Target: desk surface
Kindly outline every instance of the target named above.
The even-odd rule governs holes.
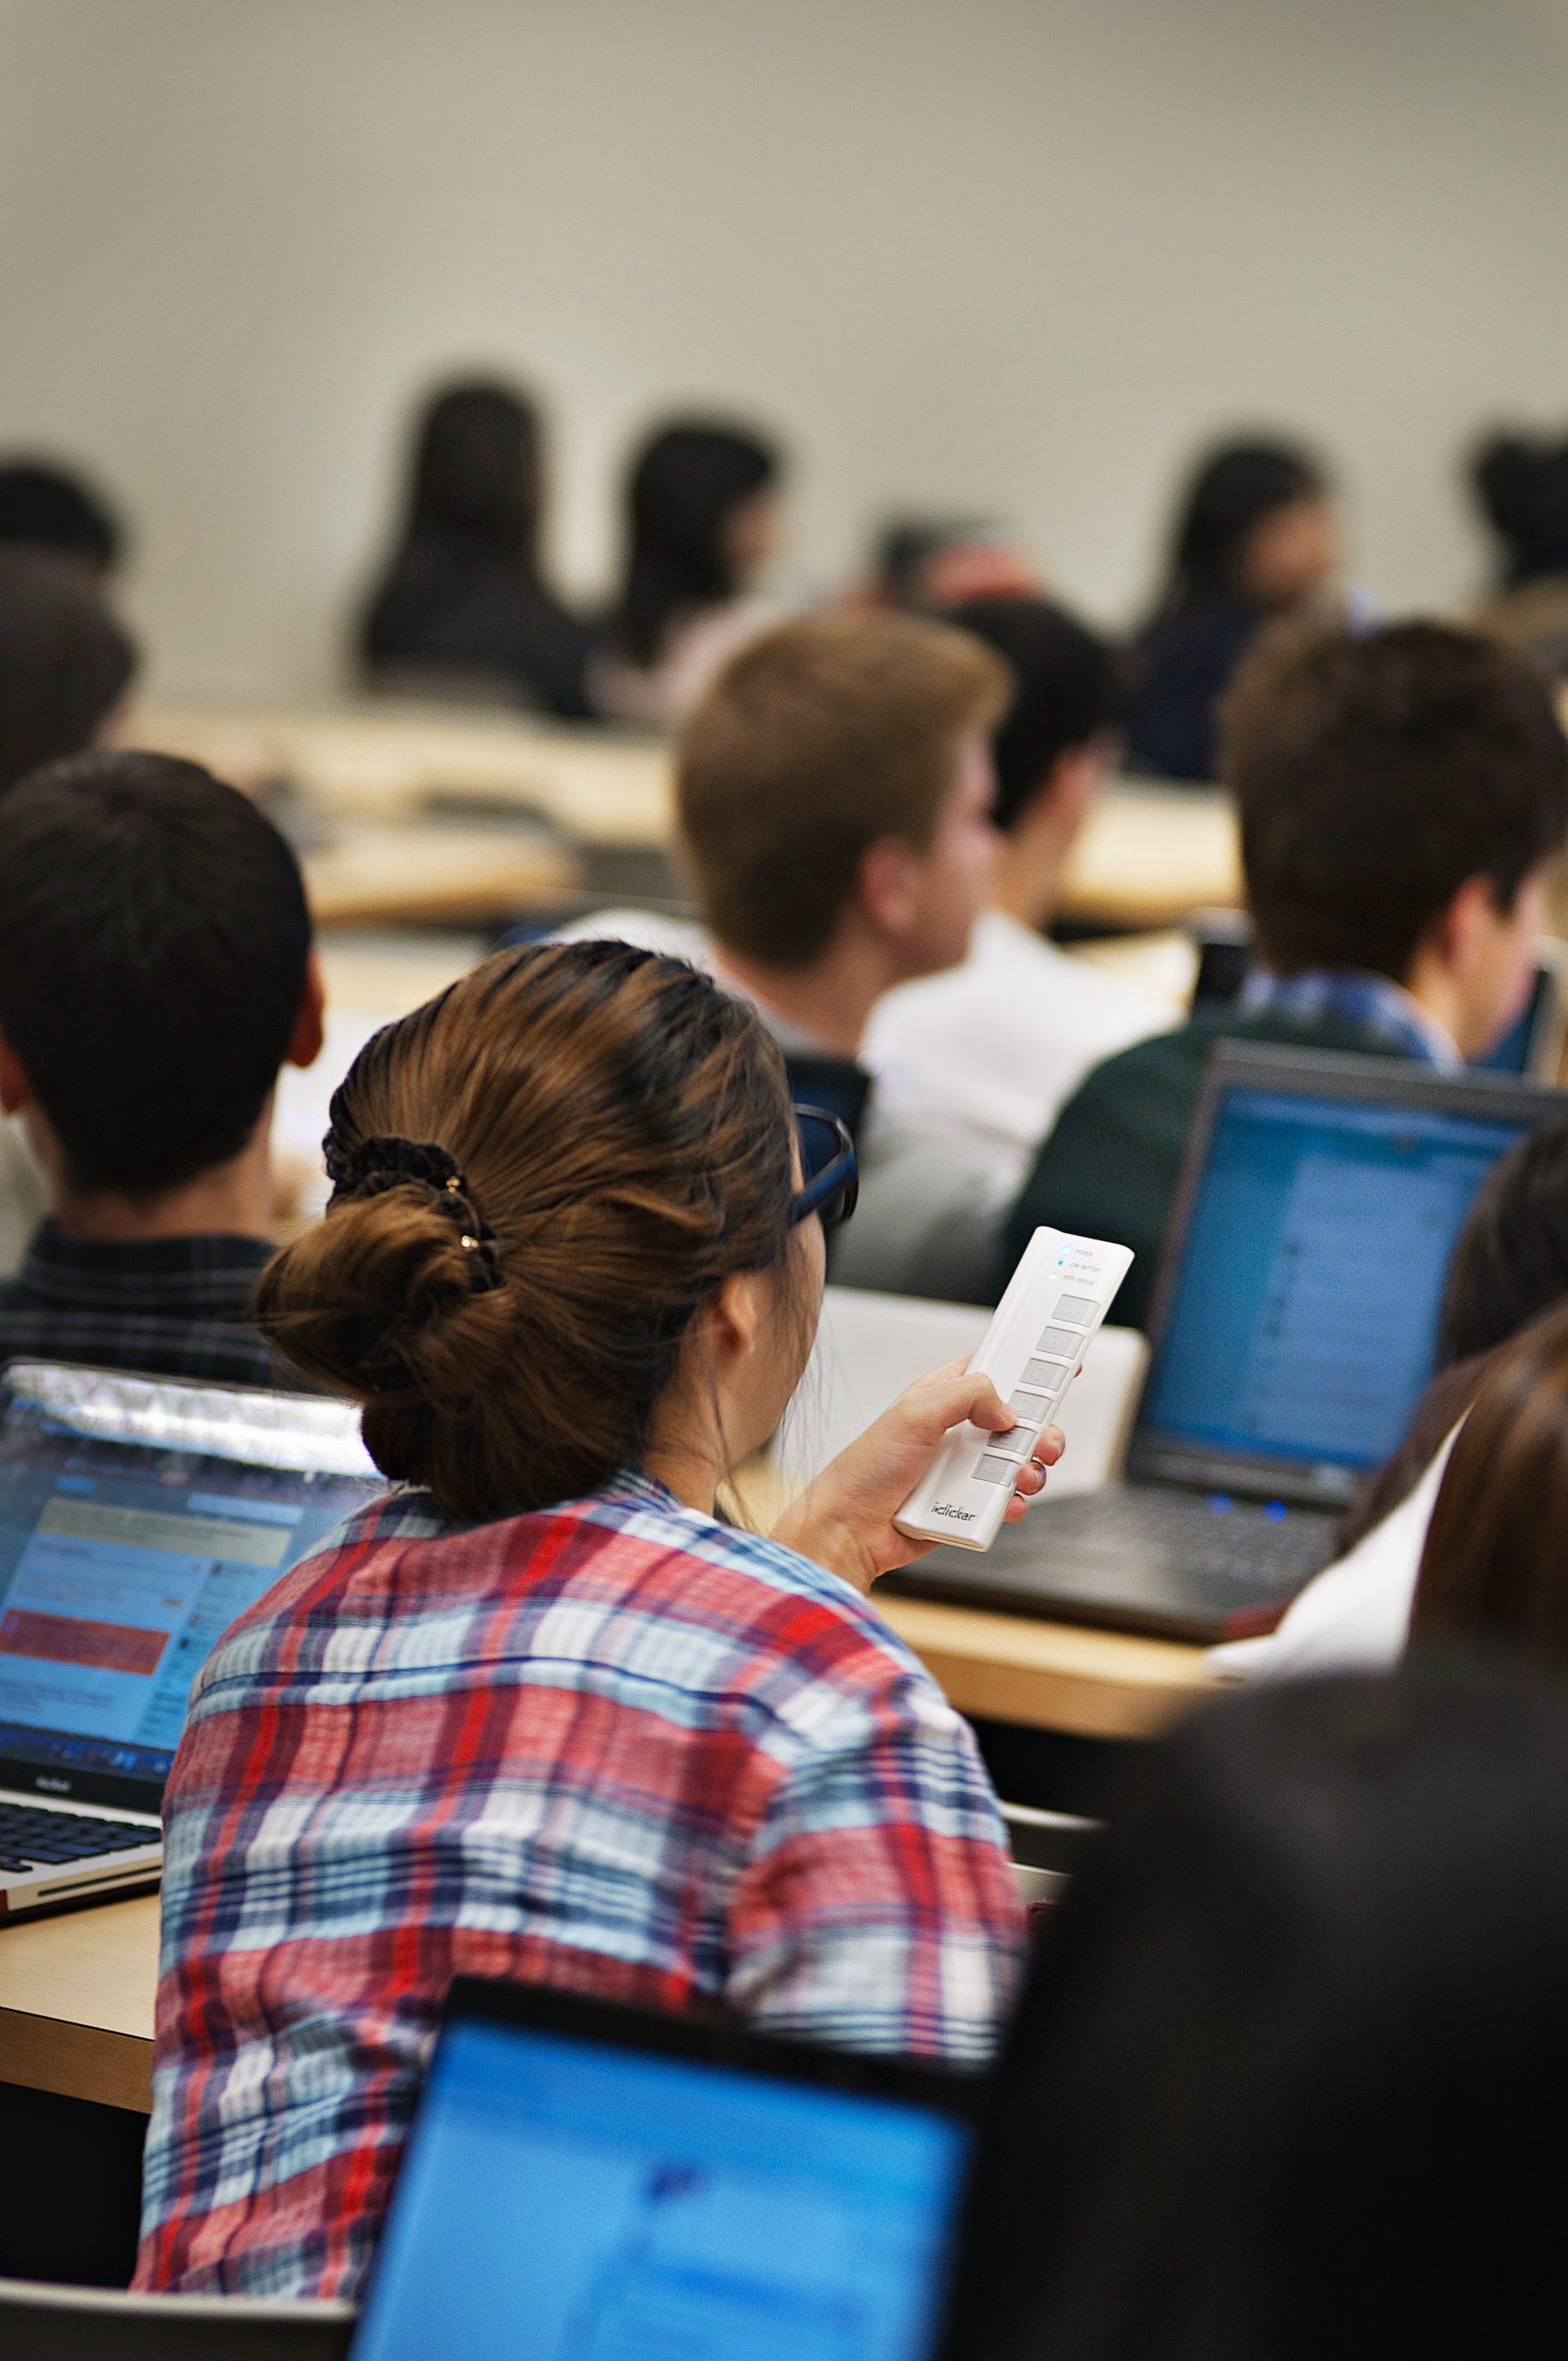
[[[147,2112],[150,2091],[158,1939],[158,1899],[148,1896],[0,1927],[0,2081]],[[1206,1687],[1200,1650],[1168,1643],[1026,1619],[935,1603],[890,1598],[884,1602],[888,1620],[918,1653],[961,1710],[1075,1734],[1125,1737],[1150,1735],[1178,1714]]]
[[[134,708],[124,740],[190,756],[248,788],[284,778],[333,813],[380,818],[405,816],[444,800],[536,813],[578,843],[645,850],[667,848],[674,830],[673,796],[668,751],[658,742],[436,705],[383,698],[305,711],[182,700],[150,700]]]
[[[581,881],[577,862],[566,848],[527,831],[462,827],[434,822],[346,822],[337,825],[329,842],[303,861],[311,909],[318,926],[390,926],[403,923],[461,924],[503,918],[515,909],[553,902],[574,892]]]
[[[160,1905],[155,1894],[0,1926],[0,2082],[147,2112],[149,2107]]]
[[[407,817],[443,801],[534,813],[584,848],[645,852],[668,850],[674,836],[673,790],[669,749],[655,742],[401,700],[367,701],[309,711],[165,699],[144,703],[132,715],[125,739],[197,758],[244,786],[285,777],[329,812],[349,816]],[[1234,906],[1241,893],[1237,830],[1229,801],[1218,793],[1127,784],[1111,789],[1092,816],[1075,852],[1063,892],[1063,917],[1128,929],[1170,925],[1199,908]]]

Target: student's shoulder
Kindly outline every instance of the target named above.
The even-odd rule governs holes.
[[[799,1670],[809,1678],[827,1668],[859,1663],[866,1676],[930,1679],[913,1654],[887,1625],[873,1605],[845,1580],[810,1558],[769,1536],[671,1501],[628,1501],[624,1494],[579,1504],[587,1517],[657,1551],[678,1550],[687,1562],[675,1578],[683,1587],[683,1599],[697,1612],[713,1610],[773,1635],[786,1634]],[[689,1585],[694,1573],[712,1578],[696,1589]]]
[[[1102,1062],[1087,1075],[1063,1110],[1058,1125],[1059,1131],[1076,1111],[1090,1110],[1129,1094],[1136,1095],[1161,1084],[1182,1086],[1201,1074],[1214,1045],[1227,1035],[1223,1022],[1210,1012],[1200,1012],[1178,1026],[1136,1042]]]

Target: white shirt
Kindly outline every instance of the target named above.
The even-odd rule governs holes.
[[[1288,1679],[1328,1672],[1384,1669],[1395,1664],[1404,1652],[1427,1532],[1458,1426],[1455,1427],[1414,1491],[1340,1560],[1313,1577],[1300,1593],[1273,1633],[1215,1647],[1205,1659],[1208,1670],[1225,1679]]]
[[[876,1004],[868,1026],[861,1059],[876,1077],[878,1102],[889,1113],[931,1133],[957,1132],[982,1139],[1009,1162],[1020,1186],[1035,1151],[1064,1103],[1091,1069],[1141,1039],[1170,1030],[1176,1015],[1158,997],[1062,950],[1009,914],[992,908],[982,915],[973,930],[968,955],[959,967],[894,988]]]

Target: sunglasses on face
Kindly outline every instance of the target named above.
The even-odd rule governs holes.
[[[848,1127],[839,1118],[820,1109],[796,1105],[792,1109],[799,1137],[802,1182],[790,1200],[790,1219],[793,1226],[815,1214],[826,1232],[849,1220],[857,1202],[859,1182],[855,1147]]]

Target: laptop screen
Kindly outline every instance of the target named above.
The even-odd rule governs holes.
[[[324,1437],[275,1426],[257,1450],[326,1462],[315,1467],[259,1464],[244,1425],[259,1396],[21,1364],[0,1391],[0,1781],[98,1797],[155,1808],[179,1738],[192,1680],[221,1631],[348,1513],[382,1486],[356,1442],[340,1434],[346,1413],[337,1404],[304,1405]],[[181,1405],[197,1405],[200,1422],[177,1415]]]
[[[732,2361],[914,2361],[933,2350],[945,2291],[949,2243],[969,2154],[969,2125],[944,2109],[693,2056],[663,2055],[534,2027],[457,2018],[439,2042],[382,2240],[352,2361],[425,2361],[432,2353],[462,2354],[465,2361],[722,2356]]]
[[[1554,1106],[1552,1098],[1504,1092],[1496,1111],[1441,1104],[1441,1084],[1420,1102],[1274,1088],[1262,1083],[1221,1087],[1140,1417],[1136,1462],[1211,1459],[1219,1477],[1258,1470],[1308,1476],[1310,1489],[1336,1497],[1393,1451],[1431,1372],[1437,1320],[1449,1258],[1479,1186],[1498,1159]]]

